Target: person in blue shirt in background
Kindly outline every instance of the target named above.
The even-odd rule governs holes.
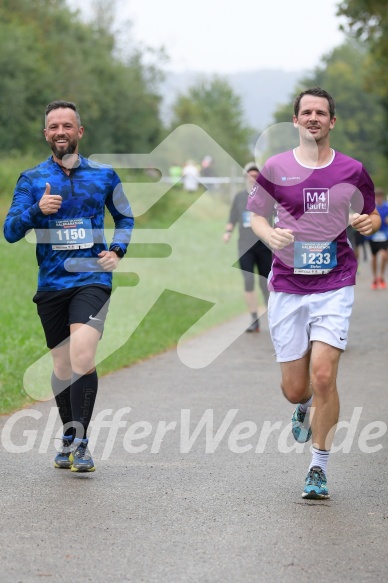
[[[371,260],[371,267],[373,278],[371,289],[375,290],[382,289],[386,289],[385,275],[385,269],[388,259],[388,203],[385,196],[384,190],[380,188],[376,188],[375,193],[376,208],[381,218],[381,228],[373,234],[367,237],[370,247],[372,255]]]
[[[96,469],[88,447],[87,431],[92,415],[98,387],[98,378],[95,366],[95,355],[106,317],[112,288],[112,272],[126,252],[134,223],[131,207],[125,196],[120,179],[112,168],[91,163],[79,154],[78,146],[84,132],[76,104],[58,99],[46,106],[44,136],[53,154],[45,161],[33,168],[22,172],[16,184],[12,203],[4,224],[4,236],[11,244],[20,240],[33,228],[37,236],[38,286],[34,299],[53,360],[52,386],[63,427],[62,449],[57,454],[54,464],[56,468],[68,468],[76,472],[91,472]],[[115,229],[111,246],[107,245],[104,235],[104,220],[105,206],[113,217]]]

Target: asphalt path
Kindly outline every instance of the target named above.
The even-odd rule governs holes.
[[[279,368],[274,359],[265,316],[260,335],[244,334],[208,367],[192,369],[181,362],[175,349],[101,379],[91,436],[96,473],[79,475],[53,467],[55,435],[60,428],[53,402],[38,403],[16,415],[0,418],[2,442],[1,446],[0,547],[2,582],[80,581],[91,582],[296,582],[300,583],[387,582],[388,565],[388,358],[387,345],[388,291],[370,291],[369,265],[364,263],[358,280],[348,348],[341,360],[339,378],[342,427],[338,429],[328,471],[330,501],[306,501],[300,498],[310,458],[309,446],[296,446],[290,434],[290,418],[294,407],[285,401],[279,388]],[[193,350],[201,351],[226,333],[224,325],[192,341]]]

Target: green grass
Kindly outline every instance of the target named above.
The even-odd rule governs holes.
[[[146,213],[137,219],[133,239],[127,255],[114,275],[114,289],[103,338],[100,344],[98,369],[100,376],[135,363],[175,346],[180,338],[195,324],[194,334],[227,320],[244,311],[242,277],[238,270],[230,267],[236,260],[236,240],[229,245],[222,244],[222,235],[229,211],[229,199],[218,194],[198,193],[196,199],[177,188],[168,193]],[[45,344],[44,335],[32,299],[36,289],[37,269],[34,246],[24,240],[10,246],[1,235],[0,242],[0,256],[2,267],[2,301],[0,305],[1,330],[0,337],[0,413],[7,413],[31,403],[39,385],[44,395],[49,393],[49,369],[52,364]],[[35,163],[25,160],[6,161],[0,171],[0,214],[3,221],[10,203],[15,183],[20,170]],[[27,394],[23,384],[24,373],[30,366],[36,387]],[[107,229],[113,225],[107,219]]]

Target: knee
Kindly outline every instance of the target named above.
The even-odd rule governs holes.
[[[93,369],[95,365],[95,361],[94,352],[87,348],[82,349],[71,355],[73,356],[71,358],[72,367],[73,371],[79,374],[86,374]]]
[[[72,368],[69,360],[69,362],[67,363],[60,363],[54,362],[54,364],[53,368],[55,376],[59,379],[70,379],[72,374]]]
[[[297,404],[301,402],[305,396],[305,387],[302,388],[294,386],[292,383],[288,383],[282,382],[281,387],[283,394],[288,401],[293,404]]]
[[[336,389],[336,383],[331,371],[328,368],[326,369],[323,368],[313,372],[312,377],[312,382],[314,394],[324,396],[330,393]]]
[[[68,355],[62,355],[54,354],[54,351],[52,351],[53,361],[53,369],[55,376],[59,379],[67,379],[71,378],[72,372],[72,368],[70,359]]]

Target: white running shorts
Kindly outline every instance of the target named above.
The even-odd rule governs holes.
[[[296,360],[303,357],[310,350],[312,341],[321,341],[342,350],[346,348],[350,317],[354,300],[354,286],[347,286],[341,289],[327,292],[302,295],[282,292],[271,292],[268,305],[268,317],[270,332],[276,355],[277,362],[286,362]]]

